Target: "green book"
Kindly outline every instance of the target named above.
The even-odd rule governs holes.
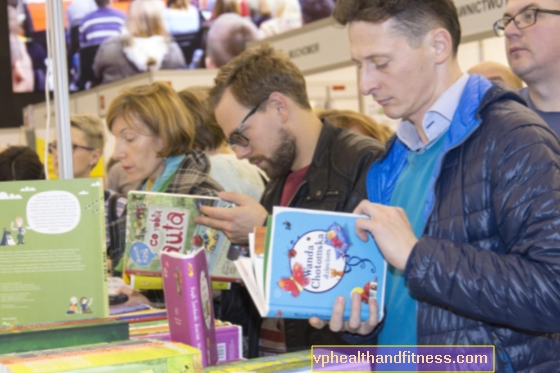
[[[204,373],[230,373],[234,372],[239,373],[247,372],[258,373],[270,373],[297,370],[308,370],[311,366],[311,350],[303,350],[279,355],[263,357],[229,363],[216,366],[205,367],[203,370]]]
[[[233,262],[227,258],[230,243],[223,232],[195,223],[194,218],[200,215],[199,207],[204,206],[229,207],[233,205],[215,197],[159,193],[153,192],[129,192],[128,197],[127,208],[128,212],[125,263],[125,275],[135,276],[134,286],[138,288],[148,288],[144,286],[137,286],[137,278],[161,277],[161,252],[173,252],[185,254],[190,254],[204,248],[210,274],[212,280],[232,282],[240,281],[240,277]]]
[[[22,328],[12,328],[0,329],[0,354],[5,354],[48,349],[77,346],[98,343],[129,340],[129,322],[110,319],[90,319],[73,322],[64,322],[44,324],[29,325]]]
[[[129,341],[105,343],[76,347],[38,351],[26,353],[4,355],[0,356],[0,370],[4,373],[55,373],[64,372],[97,373],[108,372],[131,373],[202,373],[201,352],[193,347],[173,342],[146,340],[138,341]]]
[[[0,328],[16,325],[108,317],[108,295],[106,261],[104,205],[102,183],[101,179],[74,179],[69,180],[5,182],[0,183],[0,303]]]

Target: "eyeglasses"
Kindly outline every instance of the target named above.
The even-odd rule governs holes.
[[[511,21],[514,21],[515,26],[519,29],[527,28],[535,24],[537,20],[537,13],[543,13],[556,15],[560,15],[560,11],[554,10],[550,10],[535,8],[529,8],[522,11],[512,17],[506,16],[499,20],[495,22],[493,26],[496,36],[503,36],[505,28],[508,26]]]
[[[79,148],[89,151],[91,151],[95,150],[95,148],[78,145],[73,143],[71,144],[72,148],[72,152],[74,152]],[[52,154],[55,152],[57,152],[57,144],[56,142],[52,142],[48,144],[48,151],[51,155]]]
[[[238,146],[243,147],[247,147],[249,144],[249,139],[241,133],[241,127],[244,125],[248,118],[254,114],[264,101],[257,105],[248,113],[237,127],[231,134],[227,142],[229,146],[233,147]]]

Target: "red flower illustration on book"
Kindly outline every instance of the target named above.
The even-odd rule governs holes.
[[[283,278],[277,283],[282,289],[291,293],[293,297],[298,297],[304,286],[309,286],[310,280],[304,276],[302,266],[298,263],[294,263],[292,270],[292,275],[288,278]]]

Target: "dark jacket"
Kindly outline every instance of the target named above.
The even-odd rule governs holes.
[[[365,180],[369,168],[383,153],[384,149],[379,141],[353,133],[343,128],[336,128],[325,120],[323,126],[313,158],[312,162],[301,184],[289,204],[292,207],[331,211],[352,212],[359,202],[367,198]],[[338,333],[331,332],[328,327],[318,330],[310,326],[308,320],[285,319],[285,334],[286,346],[289,351],[305,349],[314,344],[345,344]],[[261,199],[261,203],[271,214],[273,206],[279,206],[285,181],[284,179],[270,180]]]
[[[407,263],[404,276],[411,295],[418,300],[417,317],[418,344],[439,345],[496,345],[496,372],[560,372],[560,338],[560,326],[560,145],[557,137],[534,112],[527,108],[523,99],[516,93],[502,86],[492,84],[480,76],[471,75],[445,139],[443,154],[434,170],[432,188],[425,206],[426,226]],[[372,167],[368,175],[368,197],[373,202],[388,204],[397,179],[407,160],[408,149],[398,139],[389,145],[387,155]]]

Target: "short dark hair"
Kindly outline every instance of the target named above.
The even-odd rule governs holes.
[[[111,0],[95,0],[96,3],[99,8],[105,7],[109,5],[109,1]]]
[[[443,27],[450,33],[452,41],[453,55],[456,56],[461,36],[461,30],[457,10],[452,0],[337,0],[333,14],[334,18],[343,25],[356,21],[361,21],[373,23],[380,23],[392,18],[397,22],[395,30],[408,38],[413,46],[417,46],[420,40],[434,27]]]
[[[235,99],[242,105],[249,108],[263,103],[274,92],[279,92],[289,97],[303,109],[312,110],[308,99],[305,80],[303,75],[297,67],[286,55],[275,49],[268,43],[264,43],[257,47],[248,49],[220,69],[215,80],[215,84],[210,93],[210,102],[213,109],[218,105],[226,89],[230,88]]]
[[[0,153],[0,181],[34,180],[40,180],[45,179],[44,169],[37,153],[28,147],[24,146],[11,146]]]

